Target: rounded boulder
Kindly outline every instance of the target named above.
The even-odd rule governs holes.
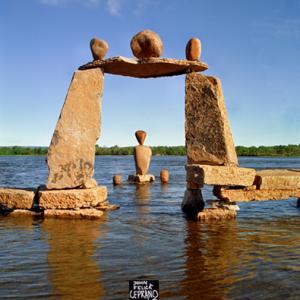
[[[163,44],[158,34],[150,30],[145,30],[136,34],[132,39],[130,45],[134,56],[139,59],[145,59],[159,57],[162,55],[163,49]]]

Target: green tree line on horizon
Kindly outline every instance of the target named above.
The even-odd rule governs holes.
[[[300,144],[296,145],[297,144],[291,145],[263,146],[250,146],[252,147],[238,146],[236,147],[237,155],[240,156],[300,156]],[[12,146],[10,147],[0,147],[0,155],[46,155],[49,147],[32,147]],[[134,147],[130,146],[126,147],[120,147],[116,145],[111,147],[100,147],[96,144],[95,151],[96,155],[132,155]],[[153,155],[186,155],[186,150],[185,146],[153,146],[152,149]]]

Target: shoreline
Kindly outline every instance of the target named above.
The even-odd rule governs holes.
[[[300,144],[291,144],[289,145],[263,146],[252,146],[248,147],[242,146],[235,146],[237,156],[242,157],[300,157]],[[22,146],[0,146],[0,156],[43,156],[47,155],[48,147]],[[117,155],[124,156],[129,155],[133,155],[134,146],[121,147],[117,146],[107,147],[99,147],[97,144],[95,147],[95,155],[100,156]],[[186,156],[186,150],[185,146],[151,146],[153,156],[169,156],[173,155],[180,156]]]

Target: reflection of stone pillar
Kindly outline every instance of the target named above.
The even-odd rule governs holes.
[[[102,234],[100,230],[102,221],[67,220],[45,219],[41,226],[47,235],[49,245],[48,262],[50,270],[49,279],[53,286],[54,294],[60,299],[101,299],[104,293],[101,283],[101,275],[99,267],[93,257],[95,250],[95,240]]]
[[[148,214],[150,211],[150,207],[149,203],[151,195],[150,191],[150,187],[149,184],[139,184],[141,185],[136,185],[136,202],[137,212],[140,214]]]
[[[54,189],[73,188],[90,184],[94,171],[95,149],[95,144],[100,135],[100,119],[101,101],[103,82],[103,74],[100,68],[96,68],[88,70],[75,72],[70,85],[69,90],[54,132],[48,152],[47,159],[49,174],[47,188]]]
[[[185,272],[185,276],[181,283],[181,290],[180,295],[187,299],[200,299],[199,294],[205,295],[204,299],[228,299],[225,295],[230,291],[224,287],[230,287],[236,278],[231,275],[231,270],[239,263],[240,255],[241,241],[237,239],[236,232],[236,224],[234,220],[226,224],[226,230],[223,223],[203,224],[197,222],[187,221],[187,236],[185,240],[185,255],[186,259]]]

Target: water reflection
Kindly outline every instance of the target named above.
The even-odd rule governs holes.
[[[186,247],[185,253],[186,257],[186,266],[185,277],[181,282],[182,294],[188,299],[199,299],[203,296],[203,299],[227,299],[225,286],[233,283],[228,277],[229,270],[237,263],[238,258],[234,252],[234,245],[237,241],[236,221],[232,221],[203,224],[197,222],[187,221],[187,233],[185,241]]]
[[[185,241],[185,253],[186,257],[185,276],[181,283],[181,290],[180,294],[186,297],[185,299],[226,299],[286,299],[291,296],[295,295],[300,276],[295,273],[300,271],[300,263],[298,258],[300,253],[300,238],[295,229],[295,224],[300,229],[300,219],[292,218],[288,219],[278,218],[268,222],[261,220],[229,221],[204,224],[187,221],[187,235]],[[288,287],[285,282],[277,279],[284,278],[289,274]],[[285,253],[284,258],[281,253]],[[258,287],[260,292],[256,291]]]
[[[140,214],[148,214],[150,211],[150,203],[149,203],[151,196],[151,183],[147,183],[145,184],[136,184],[136,197],[135,197],[137,208],[137,212]]]
[[[101,299],[105,293],[101,282],[101,272],[93,257],[95,250],[95,240],[104,234],[100,226],[103,221],[79,220],[69,220],[45,219],[43,223],[42,228],[48,237],[48,242],[50,247],[48,255],[49,275],[49,280],[54,288],[53,295],[63,299]]]

